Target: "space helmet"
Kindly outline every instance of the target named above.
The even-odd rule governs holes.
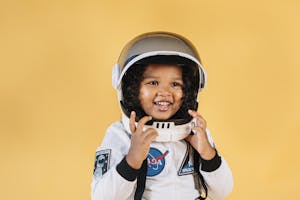
[[[137,75],[141,68],[146,66],[149,64],[174,64],[182,67],[183,79],[185,85],[184,76],[189,84],[184,86],[183,91],[183,101],[181,107],[175,115],[169,119],[164,121],[154,119],[148,122],[144,127],[144,129],[151,127],[157,130],[158,134],[156,141],[161,142],[174,141],[181,140],[191,133],[191,129],[194,123],[192,118],[187,112],[188,109],[197,110],[198,106],[198,93],[203,90],[206,84],[206,74],[201,64],[201,60],[197,51],[193,44],[189,40],[182,36],[174,33],[166,32],[149,32],[137,36],[127,43],[121,52],[117,62],[113,68],[112,75],[112,85],[117,90],[118,98],[122,113],[122,121],[126,129],[130,132],[129,125],[129,120],[131,111],[136,111],[136,121],[137,121],[146,115],[141,108],[138,102],[133,103],[130,98],[138,98],[137,96],[133,97],[126,89],[126,85],[129,80],[136,82],[142,78],[141,73],[137,80],[133,80],[131,79]],[[138,91],[138,85],[136,89]]]

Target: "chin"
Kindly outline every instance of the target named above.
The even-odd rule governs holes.
[[[153,118],[157,120],[166,120],[170,119],[172,115],[152,115]]]

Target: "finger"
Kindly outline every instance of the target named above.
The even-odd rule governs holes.
[[[188,112],[192,117],[196,119],[197,125],[197,126],[206,127],[206,120],[197,112],[193,110],[188,110]]]
[[[202,118],[196,118],[196,125],[204,129],[206,128],[206,121]]]
[[[199,126],[204,129],[206,129],[206,124],[207,126],[206,121],[206,120],[201,117],[199,120],[198,118],[199,122]]]
[[[188,112],[193,118],[197,117],[199,115],[198,112],[197,112],[193,110],[189,109]]]
[[[148,128],[143,134],[145,141],[149,141],[149,143],[150,143],[155,140],[158,135],[158,133],[155,129],[151,128]]]
[[[136,130],[140,132],[142,132],[143,127],[146,123],[152,119],[152,117],[150,116],[144,116],[138,123]]]
[[[188,112],[192,117],[197,118],[195,117],[199,117],[203,119],[204,119],[197,111],[191,110],[189,108]]]
[[[202,128],[198,126],[196,126],[191,129],[193,130],[195,134],[200,133],[201,134],[205,133],[205,129]]]
[[[184,139],[189,142],[191,141],[191,137],[194,135],[189,135]]]
[[[136,129],[135,122],[135,120],[136,114],[133,110],[130,115],[130,122],[129,126],[130,124],[130,129],[131,133],[134,133]]]

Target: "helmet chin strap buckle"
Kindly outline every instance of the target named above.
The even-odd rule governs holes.
[[[189,135],[191,134],[193,125],[195,123],[194,119],[187,123],[179,125],[175,125],[175,122],[170,121],[166,122],[153,121],[152,125],[144,125],[143,130],[144,131],[148,129],[148,128],[152,128],[156,130],[158,133],[158,135],[155,140],[157,142],[168,142],[177,141],[181,140],[185,138]],[[129,126],[129,119],[126,115],[122,114],[122,121],[124,125],[126,130],[130,133],[131,133]],[[136,124],[137,126],[137,121]]]

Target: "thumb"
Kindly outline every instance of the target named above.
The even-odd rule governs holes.
[[[190,142],[191,140],[192,135],[188,135],[185,139],[186,141]]]
[[[130,122],[129,126],[130,124],[130,129],[131,133],[134,133],[136,129],[135,122],[135,120],[136,114],[133,110],[130,115],[130,120],[129,124]]]

